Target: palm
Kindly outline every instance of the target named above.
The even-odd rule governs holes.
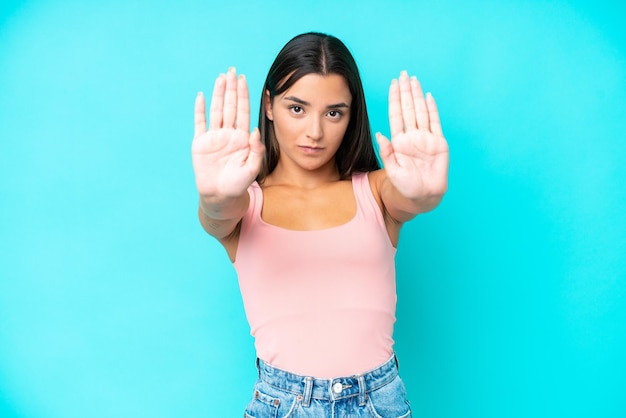
[[[403,196],[412,199],[417,199],[442,194],[446,191],[449,160],[448,145],[443,135],[436,105],[431,95],[424,96],[416,78],[409,79],[407,74],[402,72],[399,82],[393,82],[389,93],[389,114],[392,139],[388,140],[380,134],[378,138],[382,158],[388,178]]]
[[[443,136],[437,136],[432,133],[419,130],[415,130],[398,134],[392,138],[393,154],[395,158],[395,163],[389,163],[385,164],[387,175],[397,189],[406,197],[413,198],[424,196],[441,194],[447,189],[448,148]]]
[[[258,173],[260,167],[253,165],[247,164],[251,152],[249,142],[250,134],[240,129],[222,128],[217,130],[211,130],[194,139],[192,146],[192,157],[198,191],[201,195],[223,196],[223,197],[240,195],[252,182]]]
[[[233,70],[225,76],[221,75],[216,81],[211,102],[209,130],[206,129],[205,99],[200,93],[196,99],[195,112],[195,132],[192,148],[192,158],[197,187],[200,195],[215,197],[235,197],[241,195],[254,180],[260,169],[264,151],[258,131],[249,134],[249,102],[247,85],[244,78],[237,79]]]

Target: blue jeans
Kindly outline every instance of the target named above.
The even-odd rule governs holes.
[[[352,418],[364,417],[371,418],[403,418],[412,417],[404,385],[398,374],[397,362],[395,356],[377,368],[360,375],[330,379],[319,379],[294,374],[273,367],[259,359],[257,363],[259,377],[254,388],[253,396],[244,413],[245,418],[303,418],[307,417]]]

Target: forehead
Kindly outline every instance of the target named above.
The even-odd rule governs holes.
[[[280,95],[281,98],[293,96],[313,104],[319,103],[320,104],[336,103],[343,102],[350,105],[352,98],[347,82],[343,76],[336,74],[321,75],[312,73],[302,77]]]

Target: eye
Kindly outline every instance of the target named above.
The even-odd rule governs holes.
[[[293,105],[288,108],[290,109],[292,113],[299,115],[303,113],[303,109],[301,106],[295,105]]]
[[[341,111],[337,110],[332,110],[327,113],[328,115],[331,119],[340,119],[343,115],[343,113]]]

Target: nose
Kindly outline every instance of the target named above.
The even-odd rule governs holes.
[[[309,121],[307,128],[307,137],[315,141],[319,141],[323,135],[323,131],[321,118],[318,116],[312,116]]]

